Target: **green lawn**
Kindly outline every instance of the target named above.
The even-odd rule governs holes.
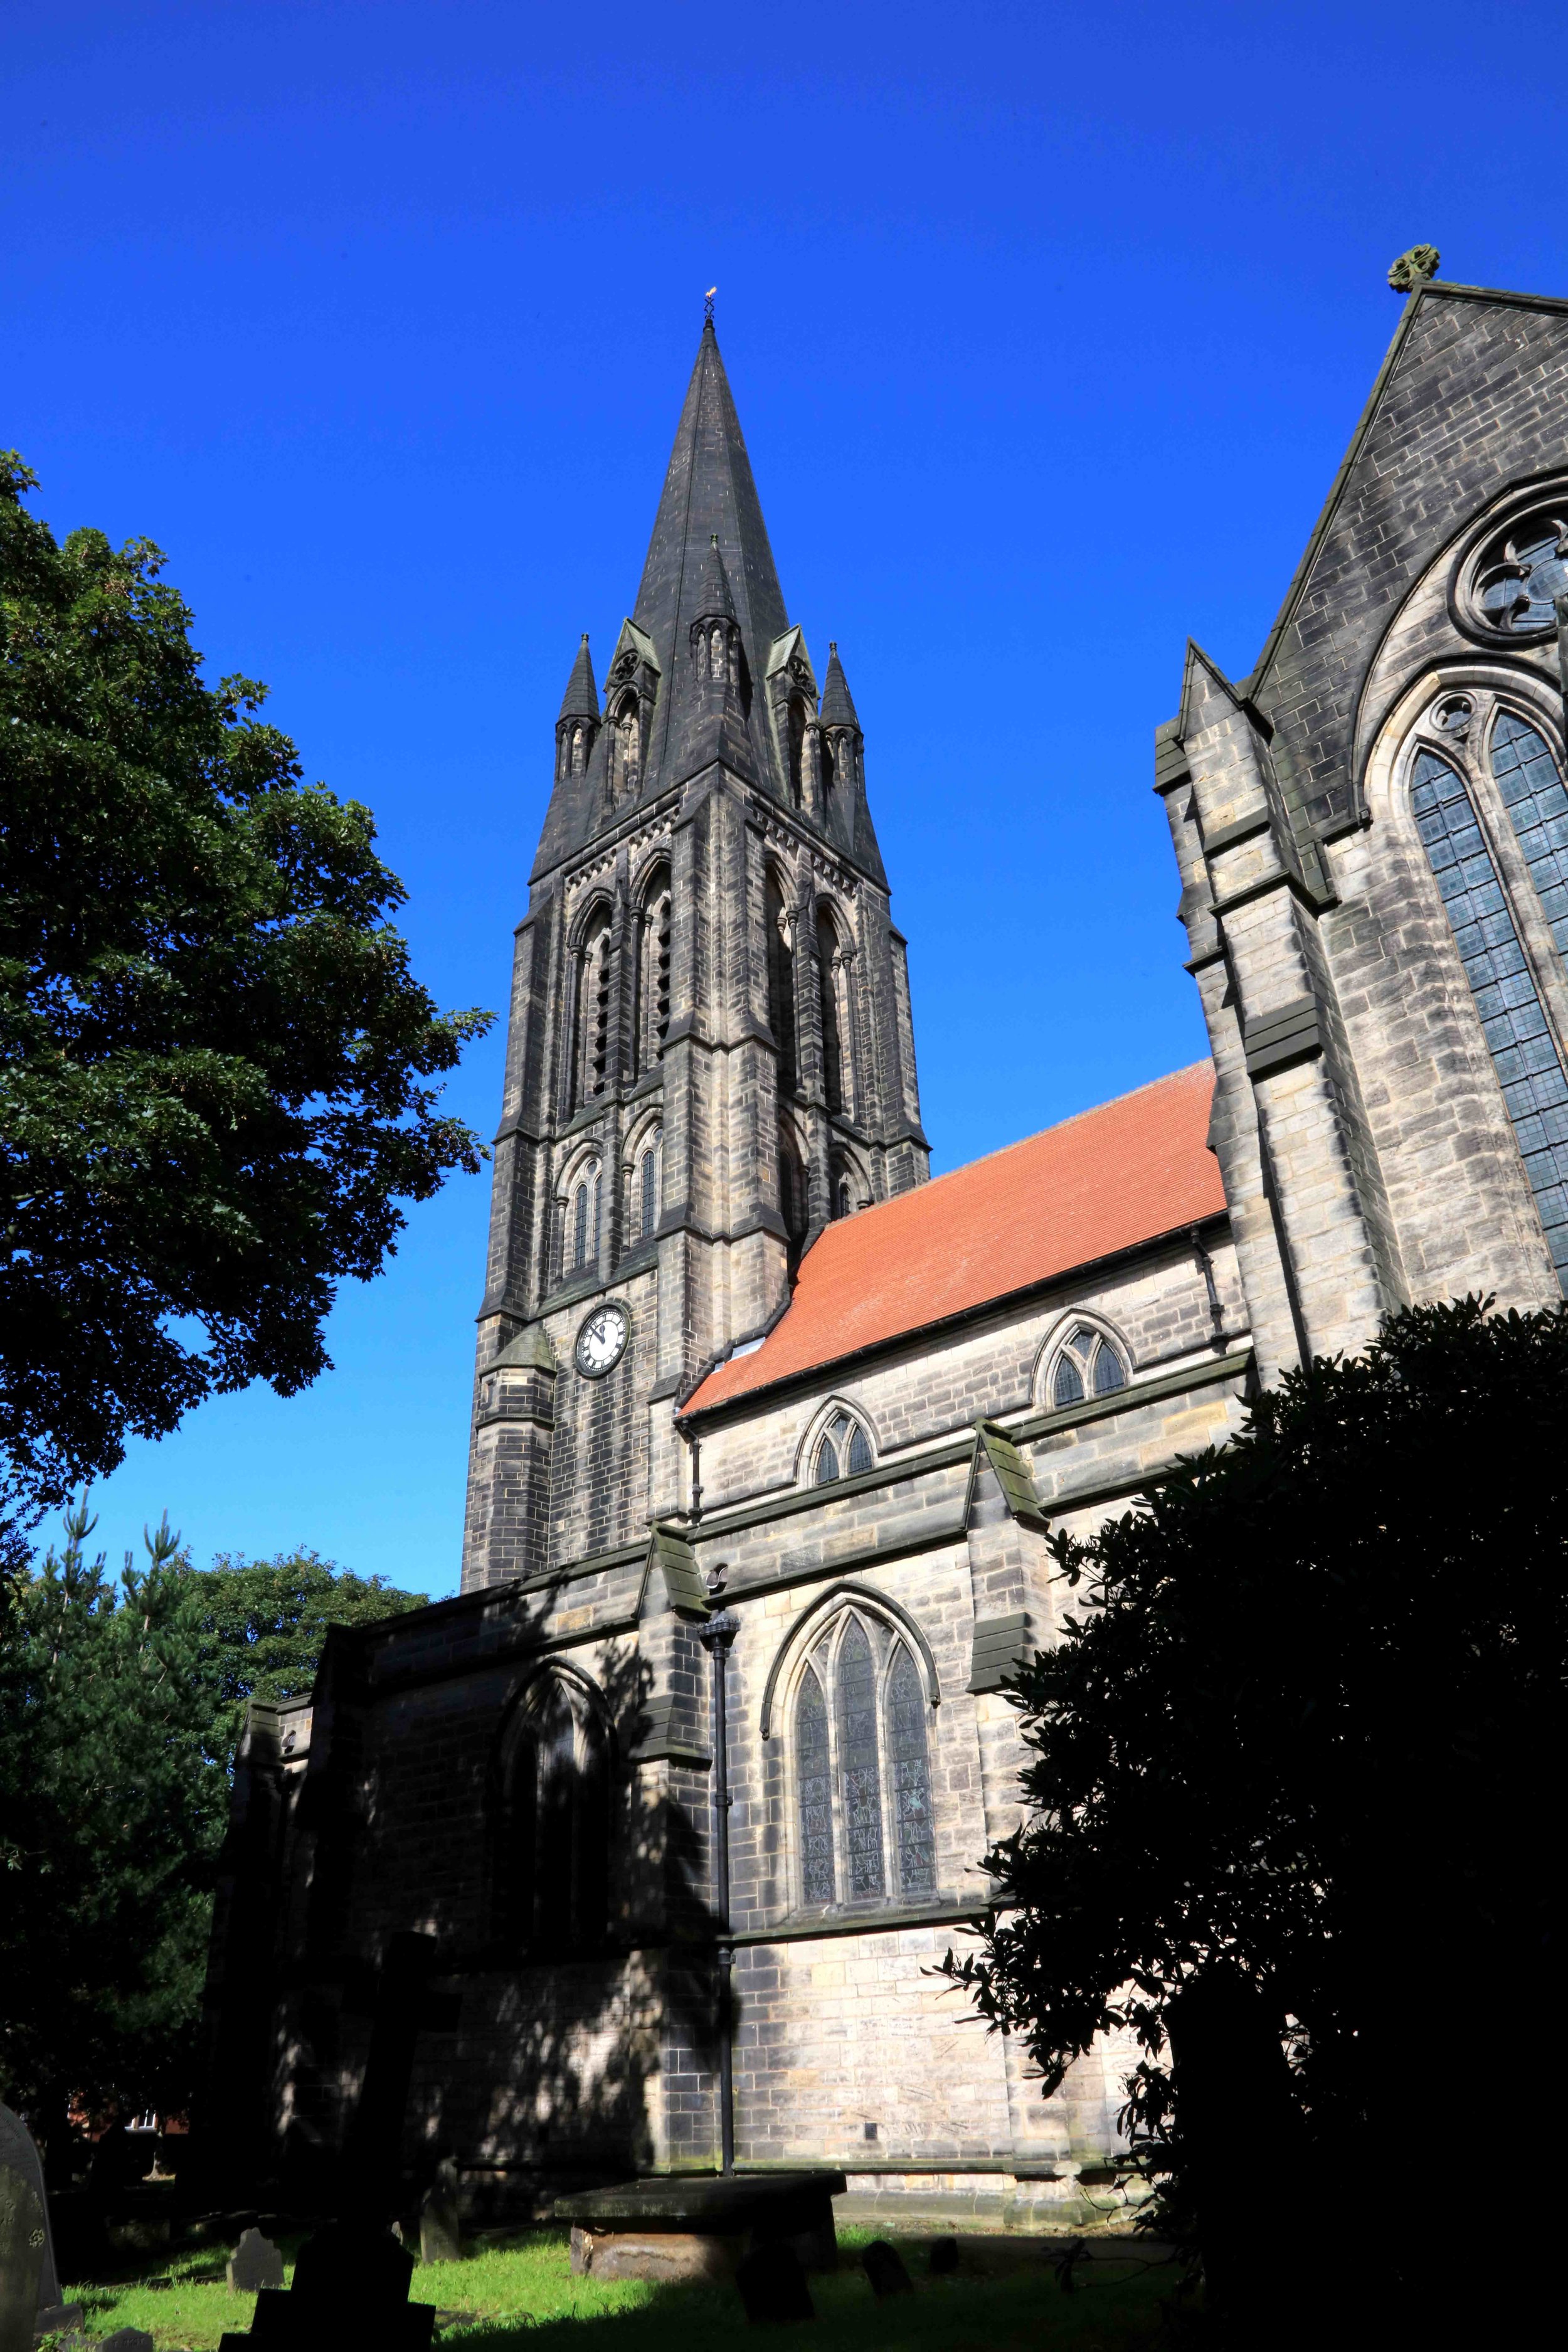
[[[819,2318],[812,2329],[769,2330],[765,2342],[804,2341],[816,2352],[1043,2352],[1058,2344],[1076,2352],[1125,2352],[1152,2344],[1159,2324],[1159,2299],[1173,2291],[1175,2273],[1133,2245],[1122,2252],[1101,2241],[1073,2294],[1060,2292],[1046,2252],[1023,2242],[966,2239],[961,2274],[938,2281],[926,2276],[926,2241],[900,2241],[915,2283],[915,2294],[876,2304],[856,2256],[873,2231],[843,2231],[841,2271],[810,2282]],[[479,2252],[461,2263],[416,2268],[412,2294],[446,2313],[440,2338],[483,2352],[733,2352],[742,2305],[732,2289],[595,2284],[571,2275],[566,2232],[541,2231]],[[69,2286],[67,2296],[83,2303],[89,2333],[100,2336],[127,2326],[150,2331],[160,2347],[209,2352],[225,2328],[248,2328],[254,2298],[231,2294],[223,2282],[222,2254],[208,2249],[143,2265],[118,2283]]]

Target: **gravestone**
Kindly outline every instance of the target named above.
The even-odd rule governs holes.
[[[814,2319],[816,2315],[804,2268],[793,2248],[783,2240],[759,2244],[739,2263],[735,2276],[748,2321],[753,2324],[787,2324]]]
[[[220,2352],[258,2345],[276,2347],[279,2352],[343,2352],[343,2347],[363,2343],[381,2352],[425,2352],[432,2340],[436,2307],[407,2301],[414,2261],[390,2226],[400,2196],[402,2137],[417,2035],[423,2026],[454,2024],[453,2003],[432,2000],[428,1986],[438,1949],[434,1937],[403,1931],[391,1937],[380,1973],[363,2081],[344,2143],[339,2179],[338,2219],[316,2232],[299,2251],[291,2289],[260,2288],[248,2336],[231,2330],[222,2337]]]
[[[106,2337],[98,2340],[92,2347],[92,2352],[156,2352],[155,2340],[151,2333],[128,2326],[112,2332]]]
[[[912,2282],[904,2262],[896,2248],[887,2241],[877,2241],[866,2245],[861,2255],[861,2263],[876,2297],[879,2301],[895,2294],[911,2292]]]
[[[255,2293],[262,2289],[281,2289],[285,2284],[283,2257],[279,2247],[261,2233],[258,2228],[246,2228],[226,2264],[226,2275],[229,2290],[237,2293]]]
[[[956,2236],[943,2236],[931,2242],[929,2256],[929,2267],[931,2276],[946,2276],[955,2274],[959,2268],[960,2250]]]
[[[30,2185],[43,2210],[44,2252],[37,2289],[37,2303],[42,2309],[60,2307],[60,2290],[52,2237],[43,2166],[37,2147],[22,2118],[8,2107],[0,2103],[0,2168],[15,2172]]]
[[[425,2263],[458,2261],[462,2258],[461,2230],[457,2167],[450,2158],[444,2158],[437,2166],[436,2176],[422,2202],[419,2216],[420,2261]]]
[[[38,2286],[47,2244],[44,2205],[29,2180],[14,2168],[0,2168],[0,2352],[31,2352],[39,2300]]]

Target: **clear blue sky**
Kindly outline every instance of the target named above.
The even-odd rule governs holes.
[[[1173,709],[1189,631],[1237,674],[1250,667],[1398,318],[1386,266],[1415,241],[1437,244],[1450,278],[1568,293],[1557,184],[1565,76],[1549,17],[1496,5],[941,5],[535,7],[431,0],[176,5],[3,5],[0,435],[40,472],[45,517],[161,542],[212,668],[261,676],[310,772],[375,810],[420,972],[445,1003],[500,1005],[551,766],[552,718],[581,629],[603,663],[632,598],[709,285],[787,598],[820,663],[837,637],[867,731],[869,791],[911,961],[925,1118],[941,1170],[1198,1056],[1205,1040],[1173,917],[1177,884],[1151,774],[1150,730]],[[487,1177],[415,1211],[389,1273],[343,1295],[329,1332],[336,1368],[300,1399],[220,1399],[159,1447],[139,1446],[96,1497],[114,1550],[166,1507],[200,1557],[303,1544],[432,1593],[455,1586]],[[499,1101],[500,1027],[451,1087],[452,1101],[488,1135]]]

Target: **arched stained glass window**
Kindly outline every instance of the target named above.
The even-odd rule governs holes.
[[[926,1736],[926,1706],[918,1670],[907,1648],[900,1643],[889,1679],[887,1703],[890,1774],[900,1888],[905,1895],[929,1894],[935,1886],[934,1844]]]
[[[1416,758],[1412,779],[1412,809],[1439,888],[1480,1019],[1560,1281],[1568,1290],[1568,1081],[1492,858],[1464,782],[1457,770],[1433,751],[1423,750]],[[1534,796],[1521,789],[1521,805]],[[1522,773],[1522,758],[1509,775]]]
[[[1115,1348],[1090,1327],[1081,1324],[1070,1334],[1058,1355],[1051,1379],[1050,1392],[1053,1404],[1059,1408],[1081,1402],[1090,1392],[1100,1397],[1128,1386],[1126,1367]]]
[[[802,1862],[803,1899],[809,1904],[832,1903],[835,1893],[835,1877],[828,1720],[822,1687],[814,1668],[807,1666],[802,1681],[795,1708],[795,1759]]]
[[[874,1459],[869,1441],[862,1425],[842,1410],[834,1414],[817,1445],[815,1460],[815,1484],[830,1484],[846,1475],[856,1475],[873,1468]]]
[[[1539,731],[1508,709],[1500,709],[1490,741],[1491,771],[1522,849],[1559,952],[1568,954],[1568,798],[1552,751]]]
[[[883,1895],[885,1887],[874,1664],[868,1637],[858,1619],[851,1618],[843,1635],[837,1664],[840,1784],[849,1896],[853,1899]]]

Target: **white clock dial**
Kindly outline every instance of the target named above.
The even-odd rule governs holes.
[[[625,1309],[613,1302],[595,1309],[580,1327],[575,1344],[575,1360],[581,1372],[595,1377],[609,1371],[623,1355],[629,1334],[629,1322]]]

